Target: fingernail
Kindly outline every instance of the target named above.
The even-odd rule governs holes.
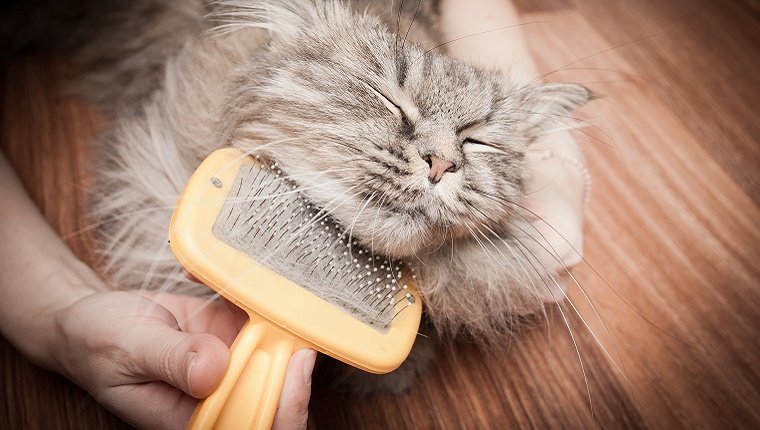
[[[194,390],[192,386],[191,380],[191,376],[193,368],[195,364],[198,353],[196,352],[189,352],[186,359],[188,364],[187,367],[187,373],[186,377],[188,389],[190,390],[190,395],[194,395]]]
[[[317,352],[312,349],[305,349],[300,352],[302,356],[301,358],[303,365],[304,382],[307,384],[311,384],[313,370],[315,363],[316,356]]]

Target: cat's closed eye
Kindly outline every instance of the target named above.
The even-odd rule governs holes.
[[[500,153],[504,154],[505,152],[494,145],[475,139],[471,137],[468,137],[463,140],[463,144],[462,148],[463,152],[487,152]]]
[[[366,82],[362,80],[360,82],[374,94],[386,107],[390,112],[394,114],[398,119],[402,119],[405,115],[403,111],[399,105],[393,102],[390,98],[374,87]]]

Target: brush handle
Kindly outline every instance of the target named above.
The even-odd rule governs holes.
[[[289,359],[296,350],[308,346],[304,341],[255,314],[249,311],[249,320],[241,330],[232,346],[230,364],[220,385],[210,396],[200,402],[193,413],[188,428],[193,430],[206,429],[267,429],[271,428],[278,404]]]

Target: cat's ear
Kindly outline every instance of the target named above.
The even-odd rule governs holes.
[[[592,92],[583,86],[575,84],[557,83],[551,83],[525,88],[519,91],[520,99],[518,110],[522,116],[523,123],[538,129],[542,134],[562,129],[574,128],[575,122],[571,116],[573,111],[593,98]]]
[[[340,2],[336,0],[314,0],[310,1],[298,0],[219,0],[215,3],[217,10],[209,15],[216,24],[211,31],[215,33],[225,33],[251,27],[266,29],[280,39],[288,39],[294,37],[316,23],[329,23],[346,17],[349,13],[347,8]]]

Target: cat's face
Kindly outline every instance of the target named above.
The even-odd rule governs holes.
[[[550,115],[563,115],[588,98],[588,92],[579,86],[517,87],[504,75],[480,71],[453,59],[402,41],[371,17],[359,17],[339,8],[312,22],[303,21],[306,28],[274,42],[268,51],[252,61],[250,68],[240,75],[230,111],[238,120],[230,136],[233,144],[275,159],[314,202],[350,231],[351,235],[377,251],[397,257],[408,256],[441,244],[447,238],[477,235],[506,222],[522,200],[523,156],[528,145],[540,133]]]

